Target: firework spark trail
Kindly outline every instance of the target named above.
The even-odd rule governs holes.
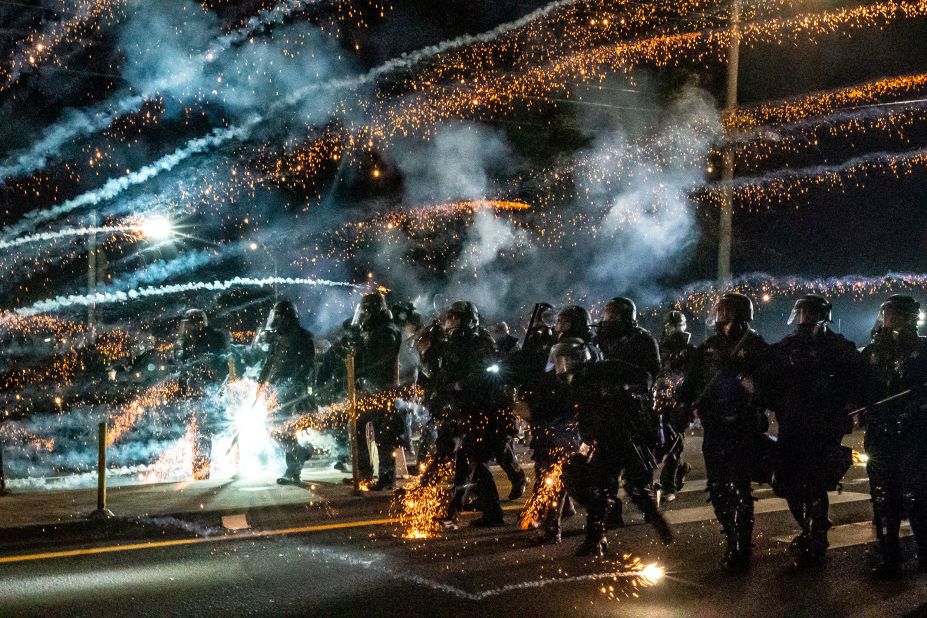
[[[213,61],[220,54],[234,45],[241,44],[260,31],[282,23],[292,14],[308,6],[322,2],[324,0],[286,0],[285,2],[268,9],[263,9],[253,16],[247,19],[244,24],[235,30],[219,38],[203,53],[196,58],[205,64]]]
[[[17,83],[24,73],[40,65],[53,56],[56,49],[68,40],[80,41],[86,33],[106,15],[112,13],[121,0],[84,0],[76,4],[76,10],[71,11],[68,19],[50,23],[43,32],[34,32],[21,41],[19,48],[8,61],[8,66],[1,71],[6,74],[4,81],[0,86],[1,93]]]
[[[927,90],[927,73],[888,77],[843,88],[820,92],[775,102],[739,108],[735,114],[727,119],[726,123],[729,127],[743,130],[760,125],[779,123],[791,123],[807,117],[826,114],[841,108],[882,102],[887,98]]]
[[[140,94],[124,96],[115,102],[106,102],[85,110],[70,110],[62,119],[43,131],[43,136],[26,150],[7,157],[0,165],[0,184],[7,178],[30,173],[43,168],[52,159],[59,155],[63,146],[76,138],[92,134],[108,127],[121,116],[138,110],[144,103],[157,95],[160,90],[171,85],[172,80],[166,79]],[[240,28],[216,39],[209,48],[192,59],[185,70],[191,71],[191,66],[205,66],[216,60],[220,55],[231,47],[247,40],[261,30],[280,24],[290,15],[303,8],[323,0],[288,0],[269,9],[264,9],[248,19]]]
[[[349,126],[340,138],[346,142],[339,156],[344,157],[349,148],[365,147],[375,143],[388,144],[392,139],[416,134],[425,137],[436,127],[450,119],[468,118],[477,112],[505,114],[518,102],[548,100],[554,91],[567,91],[575,81],[588,82],[603,78],[611,71],[630,71],[645,62],[658,67],[680,65],[685,62],[702,62],[722,60],[729,46],[731,34],[729,28],[710,28],[689,32],[665,34],[624,41],[570,54],[558,60],[529,68],[514,74],[502,74],[492,71],[468,78],[465,82],[416,88],[419,94],[398,101],[388,100],[368,111],[372,119],[364,125]],[[927,0],[889,0],[855,8],[804,14],[795,17],[762,19],[745,23],[741,33],[741,42],[745,49],[765,44],[782,45],[803,41],[814,43],[824,36],[835,35],[851,36],[853,32],[869,27],[881,27],[897,21],[927,16]],[[330,154],[317,147],[322,140],[317,140],[306,157],[298,159],[296,169],[311,170],[318,168],[318,157]],[[293,93],[296,100],[311,88]]]
[[[805,278],[797,276],[775,276],[764,273],[752,273],[739,276],[725,286],[712,282],[695,283],[668,297],[656,309],[667,305],[686,310],[697,316],[704,315],[712,303],[725,291],[738,291],[751,297],[758,307],[778,297],[791,297],[812,293],[833,297],[849,296],[858,300],[892,292],[906,291],[911,292],[927,290],[927,273],[899,273],[891,272],[881,276],[847,275],[839,277],[819,278]]]
[[[51,159],[59,155],[63,146],[71,140],[79,136],[92,134],[108,127],[119,117],[136,110],[147,100],[146,96],[139,95],[124,97],[112,107],[108,106],[105,110],[100,106],[90,110],[70,110],[63,118],[44,130],[42,137],[25,150],[7,157],[0,165],[0,184],[9,178],[28,173],[44,168]]]
[[[151,263],[141,270],[130,271],[125,274],[114,277],[108,285],[98,287],[98,291],[105,292],[113,292],[162,282],[172,277],[194,271],[228,256],[227,250],[224,246],[221,251],[215,249],[203,250],[192,250],[172,259]]]
[[[649,60],[659,65],[668,62],[667,53],[674,50],[682,52],[701,41],[708,48],[725,49],[730,35],[728,29],[714,29],[689,33],[658,36],[581,53],[550,67],[543,67],[527,72],[527,83],[523,84],[518,80],[508,85],[508,89],[487,97],[487,92],[476,98],[466,97],[465,106],[474,108],[506,104],[530,94],[534,88],[546,92],[562,87],[564,78],[592,79],[586,65],[614,64],[618,67],[628,69],[640,60]],[[359,77],[331,81],[305,87],[270,105],[265,114],[252,116],[242,125],[214,130],[209,136],[192,140],[183,147],[158,161],[124,177],[111,179],[100,189],[83,194],[51,209],[30,213],[19,223],[5,230],[5,235],[20,234],[32,228],[35,223],[52,219],[78,208],[112,198],[131,186],[143,183],[164,171],[168,171],[190,156],[220,145],[232,139],[246,139],[257,124],[272,114],[299,101],[313,90],[361,85],[357,80],[371,79],[389,67],[406,67],[446,49],[440,44],[412,54],[396,66],[390,60]],[[795,38],[836,32],[843,28],[853,29],[884,22],[927,15],[927,0],[891,1],[861,7],[807,15],[789,19],[773,19],[745,24],[742,34],[742,43],[747,46],[788,36]],[[374,129],[367,130],[369,134],[383,138],[409,131],[409,125],[434,125],[443,117],[452,117],[461,102],[459,94],[434,107],[425,109],[424,118],[403,118],[409,112],[401,107],[385,115]],[[497,30],[506,31],[501,25]]]
[[[163,172],[171,170],[190,157],[207,151],[234,139],[243,139],[248,136],[259,120],[258,116],[253,116],[241,125],[215,129],[205,136],[190,140],[182,147],[150,164],[124,176],[107,180],[102,187],[82,194],[46,210],[33,211],[25,215],[21,221],[0,231],[5,238],[21,234],[34,228],[37,224],[54,219],[82,207],[96,205],[103,201],[111,199],[130,188],[144,183]]]
[[[255,125],[274,113],[300,102],[312,93],[345,89],[354,89],[373,82],[379,77],[400,70],[409,69],[426,60],[455,49],[479,43],[485,43],[516,30],[561,8],[575,4],[580,0],[557,0],[516,20],[502,24],[491,30],[477,35],[466,35],[415,51],[387,61],[358,76],[347,78],[341,78],[307,86],[272,104],[263,116],[255,117],[240,127],[232,127],[224,130],[237,133],[228,138],[246,139]],[[89,125],[83,124],[89,115],[82,112],[75,112],[74,120],[61,127],[53,128],[45,139],[28,153],[18,155],[15,163],[7,162],[0,170],[0,178],[28,171],[27,167],[32,166],[35,170],[47,161],[47,155],[37,153],[54,152],[66,141],[86,129],[87,134],[107,126],[120,115],[143,103],[149,95],[141,95],[128,98],[118,104],[116,112],[97,114]],[[208,63],[222,50],[228,48],[239,35],[230,34],[199,57]],[[48,212],[55,212],[40,219],[46,220],[87,204],[75,202],[85,196],[78,197]],[[161,168],[132,184],[138,184],[172,168],[176,163],[167,168]],[[208,147],[215,147],[228,140],[214,140]],[[285,6],[294,6],[304,4],[298,0],[292,0]],[[71,202],[76,203],[67,210],[57,211]],[[195,145],[191,142],[178,152],[186,150]],[[106,184],[119,181],[123,179],[113,179]],[[242,41],[248,37],[241,35]]]
[[[605,77],[605,70],[629,71],[644,63],[659,67],[674,66],[689,62],[704,62],[723,59],[733,34],[726,27],[661,35],[607,45],[574,54],[543,66],[538,66],[509,77],[495,73],[468,82],[466,86],[434,87],[420,97],[387,109],[378,127],[371,131],[379,140],[388,141],[392,137],[435,126],[444,120],[466,116],[476,111],[504,113],[514,102],[549,98],[551,92],[566,90],[576,80],[587,82]],[[795,17],[766,19],[745,23],[741,33],[741,43],[746,49],[765,44],[784,45],[801,41],[814,42],[826,35],[842,34],[847,36],[863,28],[883,26],[897,21],[927,16],[927,0],[891,0],[848,9],[804,14]]]
[[[497,588],[476,592],[472,592],[410,572],[397,568],[394,563],[384,564],[383,555],[368,552],[361,555],[336,552],[328,548],[310,547],[299,547],[301,552],[329,560],[336,560],[352,566],[376,572],[396,580],[403,581],[456,597],[462,600],[480,601],[518,590],[529,590],[543,588],[553,585],[584,582],[594,582],[611,579],[617,585],[625,584],[630,587],[627,592],[656,585],[663,576],[663,568],[656,564],[645,565],[639,559],[627,556],[621,561],[609,561],[614,563],[614,570],[575,576],[555,577],[510,584]],[[609,597],[613,599],[617,597],[613,589]]]
[[[168,83],[158,85],[143,94],[129,96],[104,109],[99,106],[92,111],[73,110],[67,118],[46,130],[44,136],[25,152],[7,158],[0,166],[0,180],[34,171],[45,166],[50,159],[58,154],[65,143],[77,137],[94,133],[111,125],[117,118],[136,109]],[[558,0],[536,10],[517,20],[503,24],[486,33],[464,36],[413,52],[406,53],[398,58],[389,60],[357,77],[332,80],[319,84],[313,84],[296,91],[270,108],[274,111],[296,104],[313,92],[356,88],[373,82],[376,78],[397,70],[409,68],[434,56],[467,45],[489,41],[521,27],[562,7],[576,4],[580,0]],[[243,42],[259,30],[281,22],[293,12],[322,0],[289,0],[282,5],[261,12],[249,19],[242,28],[220,38],[207,51],[194,58],[193,63],[208,64],[233,45]]]
[[[9,442],[18,442],[20,447],[24,446],[28,444],[37,452],[51,452],[54,448],[56,443],[54,438],[42,438],[33,433],[28,431],[18,424],[7,424],[0,425],[0,434],[4,435]]]
[[[877,173],[889,175],[897,179],[927,167],[927,147],[899,153],[880,152],[854,158],[837,165],[822,165],[792,170],[788,169],[777,170],[760,176],[738,178],[731,182],[735,201],[743,208],[752,210],[751,204],[760,204],[766,208],[771,208],[774,202],[788,202],[817,188],[834,189],[844,189],[849,185],[863,186],[860,177],[870,177]],[[717,184],[693,189],[693,199],[715,203],[721,194],[722,186]]]
[[[810,149],[817,149],[823,139],[837,139],[848,140],[854,136],[867,136],[880,135],[884,138],[910,142],[909,134],[915,131],[927,121],[927,98],[894,103],[889,107],[885,106],[854,108],[837,111],[822,117],[804,118],[789,124],[772,127],[764,125],[730,137],[735,159],[735,168],[742,177],[747,170],[758,170],[773,156],[802,153]],[[716,148],[715,156],[720,157],[722,153]]]
[[[278,277],[255,278],[245,277],[236,277],[225,281],[193,282],[155,287],[148,287],[126,291],[78,295],[62,296],[38,302],[28,307],[17,309],[16,313],[23,316],[30,316],[45,312],[54,311],[69,307],[120,303],[138,299],[180,294],[192,291],[222,291],[237,287],[263,287],[277,285],[344,287],[364,290],[364,286],[350,283],[308,278]]]
[[[117,225],[113,226],[107,226],[72,228],[66,228],[50,232],[46,232],[19,237],[8,241],[0,240],[0,249],[6,249],[38,242],[50,241],[73,236],[86,236],[98,234],[115,234],[127,232],[134,232],[140,236],[144,228],[139,225]]]
[[[531,12],[518,19],[500,25],[486,32],[476,35],[464,35],[413,51],[403,54],[397,58],[391,59],[359,76],[349,79],[330,82],[328,87],[335,88],[352,88],[370,83],[377,78],[386,74],[401,70],[407,70],[424,61],[439,55],[459,48],[487,42],[524,27],[534,21],[542,18],[559,9],[579,3],[581,0],[556,0]]]
[[[118,410],[110,420],[107,435],[107,446],[111,446],[136,425],[138,421],[149,409],[162,406],[174,401],[181,392],[177,380],[168,379],[147,389],[133,400],[122,406]]]
[[[163,452],[139,477],[139,481],[143,483],[151,483],[162,482],[175,475],[180,473],[184,479],[189,479],[192,474],[194,460],[193,453],[197,435],[196,422],[190,421],[184,436]]]

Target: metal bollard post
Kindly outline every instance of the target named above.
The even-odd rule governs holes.
[[[357,437],[358,423],[356,401],[355,366],[353,353],[349,353],[346,357],[345,361],[346,367],[346,384],[349,403],[349,429],[351,445],[352,463],[352,474],[353,486],[355,494],[361,494],[358,462],[359,456]]]
[[[3,446],[0,442],[0,496],[5,496],[10,494],[10,491],[7,489],[5,479],[5,472],[3,458]]]
[[[92,513],[90,517],[93,519],[108,519],[115,516],[107,507],[106,478],[106,439],[107,429],[106,422],[100,422],[98,426],[98,465],[97,469],[98,477],[97,510]]]

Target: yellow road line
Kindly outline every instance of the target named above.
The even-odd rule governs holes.
[[[319,532],[331,530],[383,525],[398,522],[393,518],[380,519],[346,522],[252,532],[244,534],[228,535],[158,541],[130,544],[96,547],[0,557],[1,564],[110,553],[191,545],[203,543],[253,539],[280,535]]]
[[[0,564],[13,563],[102,554],[192,545],[203,543],[253,539],[292,534],[299,534],[385,525],[399,522],[397,518],[373,519],[269,530],[257,531],[241,534],[190,538],[96,547],[0,557]],[[521,508],[520,504],[504,505],[503,510],[517,510]]]

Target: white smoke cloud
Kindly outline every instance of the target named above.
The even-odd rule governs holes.
[[[404,190],[407,203],[414,204],[482,198],[488,193],[491,173],[503,171],[511,165],[510,151],[501,133],[479,125],[469,124],[441,126],[430,141],[411,144],[402,142],[396,145],[390,151],[403,175]]]

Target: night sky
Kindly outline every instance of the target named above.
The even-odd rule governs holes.
[[[166,213],[179,222],[182,238],[151,250],[119,238],[101,241],[102,286],[124,291],[139,286],[278,274],[382,284],[428,308],[438,299],[473,294],[491,316],[519,321],[519,312],[537,300],[596,302],[617,294],[634,294],[646,307],[664,307],[683,286],[715,277],[717,210],[692,201],[679,212],[688,229],[661,219],[658,239],[635,245],[633,235],[649,236],[633,223],[590,241],[589,230],[603,225],[582,213],[615,214],[615,204],[639,200],[640,185],[612,185],[607,192],[577,194],[566,180],[548,193],[538,178],[610,143],[648,139],[660,126],[693,110],[694,90],[716,105],[724,87],[725,66],[715,59],[697,60],[682,55],[668,67],[642,60],[627,75],[605,68],[590,85],[580,74],[547,94],[453,113],[436,125],[417,124],[369,147],[343,148],[346,129],[422,95],[414,80],[434,69],[428,92],[446,92],[466,81],[489,84],[545,66],[580,50],[555,51],[552,42],[570,39],[556,15],[571,9],[578,22],[636,16],[645,3],[567,3],[521,29],[517,46],[504,47],[511,33],[493,37],[494,52],[483,55],[487,67],[441,64],[453,51],[383,74],[361,87],[331,94],[315,92],[296,107],[272,113],[274,101],[313,79],[307,67],[322,65],[323,80],[357,75],[405,54],[466,34],[487,32],[544,6],[541,2],[476,1],[458,2],[289,2],[296,8],[278,23],[254,29],[253,43],[237,41],[178,89],[176,73],[218,38],[275,6],[273,2],[173,2],[153,7],[133,2],[81,2],[65,11],[50,1],[0,4],[0,59],[5,59],[0,104],[3,168],[77,113],[90,117],[135,94],[143,99],[97,129],[66,141],[43,164],[7,175],[0,191],[5,241],[17,237],[23,214],[54,207],[151,163],[214,130],[243,124],[255,113],[270,116],[245,137],[210,148],[99,203],[99,223],[117,224],[127,216]],[[927,175],[923,160],[899,178],[876,165],[865,174],[846,175],[843,188],[812,186],[800,196],[757,198],[735,209],[733,264],[735,275],[755,273],[813,278],[925,272]],[[927,18],[917,17],[821,38],[817,44],[759,45],[742,50],[739,98],[745,106],[897,76],[927,73]],[[926,86],[884,97],[884,107],[848,106],[807,119],[821,139],[794,152],[771,152],[762,164],[736,172],[742,178],[845,164],[853,159],[927,149]],[[4,309],[16,309],[59,294],[80,294],[85,287],[86,237],[4,252]],[[153,327],[193,303],[215,307],[230,328],[255,322],[273,297],[267,289],[246,289],[109,305],[99,311],[104,322]],[[458,221],[433,221],[397,245],[380,242],[394,230],[355,244],[356,223],[406,209],[497,197],[534,205],[530,214],[495,211],[495,218],[463,213]],[[675,3],[649,5],[666,19],[588,36],[574,46],[585,49],[725,24],[725,3],[707,2],[687,16],[673,17]],[[352,303],[349,293],[290,288],[313,329],[330,330]],[[882,293],[864,300],[836,299],[848,335],[863,340]],[[901,132],[828,130],[855,115],[875,122],[902,110],[913,119]],[[540,193],[551,195],[543,207],[570,221],[557,248],[535,234],[550,221],[538,214]],[[33,63],[23,59],[43,34],[69,18],[82,22]],[[684,195],[687,179],[717,181],[707,151],[669,182]],[[32,227],[30,233],[85,225],[91,209],[83,207]],[[782,334],[790,300],[775,298],[760,318],[770,334]],[[858,7],[867,3],[775,3],[775,15]],[[271,78],[245,94],[248,74]],[[145,86],[164,70],[173,77],[147,90]],[[179,265],[160,276],[144,273],[166,264]],[[55,313],[80,320],[79,307]],[[99,9],[100,16],[81,20],[81,11]],[[473,291],[468,285],[480,277],[487,285]],[[264,46],[266,53],[250,55],[249,45]]]

